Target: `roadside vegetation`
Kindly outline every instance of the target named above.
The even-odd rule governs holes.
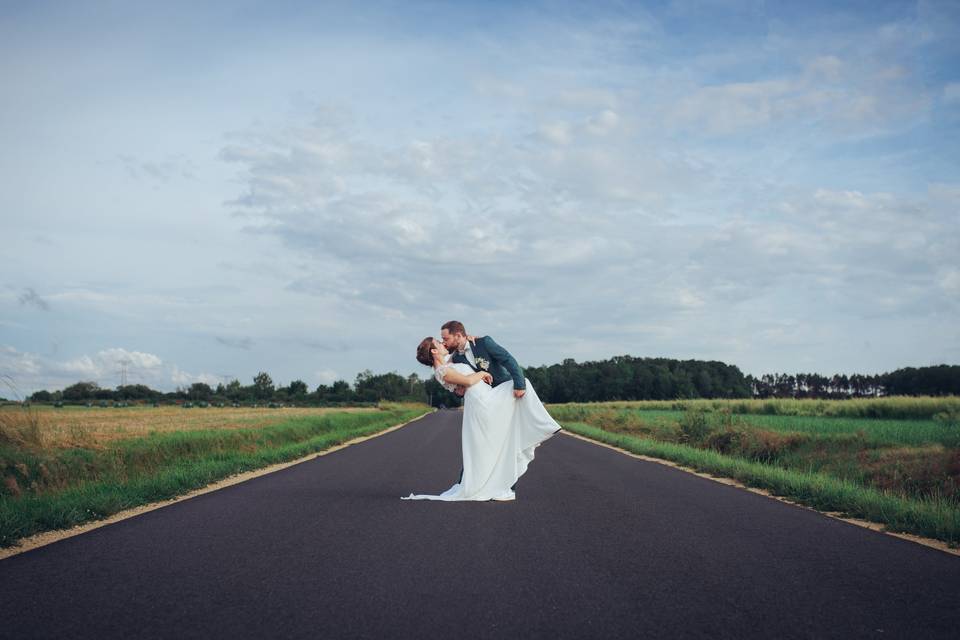
[[[24,537],[43,531],[61,529],[102,518],[129,508],[175,497],[235,474],[294,459],[323,450],[359,436],[369,435],[428,413],[427,405],[396,403],[361,411],[262,409],[263,419],[250,416],[223,423],[229,413],[213,409],[197,410],[220,418],[220,422],[181,420],[178,429],[160,409],[140,408],[137,418],[149,424],[151,411],[161,428],[116,431],[123,426],[60,429],[56,422],[71,413],[52,409],[38,410],[32,407],[3,407],[0,413],[0,547],[11,546]],[[107,410],[120,421],[131,416],[132,409]]]
[[[623,402],[551,405],[548,411],[570,431],[635,452],[676,462],[706,472],[732,478],[822,510],[835,511],[885,524],[888,529],[933,537],[957,546],[960,542],[960,397],[928,398],[894,397],[870,400],[753,400],[652,402]]]

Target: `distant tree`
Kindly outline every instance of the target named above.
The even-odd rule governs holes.
[[[202,382],[196,382],[191,384],[187,393],[191,400],[200,401],[208,401],[213,394],[213,391],[209,384]]]
[[[307,384],[301,380],[298,379],[291,382],[287,388],[288,396],[292,398],[305,397],[308,392]]]
[[[881,377],[881,383],[888,395],[960,395],[960,366],[943,364],[939,365],[917,368],[911,367],[902,368],[886,374]]]
[[[243,398],[243,393],[241,384],[239,380],[235,379],[226,384],[225,393],[226,398],[232,402],[240,402]]]
[[[268,400],[272,398],[274,391],[274,384],[272,378],[265,372],[260,372],[253,378],[254,384],[254,393],[257,400]]]
[[[97,399],[97,395],[101,390],[97,383],[92,381],[81,381],[67,387],[63,390],[63,398],[65,401],[78,402]]]
[[[374,374],[370,370],[365,370],[357,376],[354,388],[358,400],[369,402],[382,401],[396,401],[408,398],[410,394],[409,387],[409,380],[396,373]],[[422,394],[418,394],[422,399]]]
[[[35,403],[47,403],[53,401],[53,395],[50,391],[44,390],[38,390],[30,395],[28,398],[29,401]]]
[[[120,399],[131,400],[148,400],[156,398],[160,396],[160,392],[153,389],[143,384],[118,386],[115,392],[115,396]]]
[[[354,400],[354,395],[349,383],[343,380],[337,380],[331,386],[320,384],[315,392],[315,396],[318,402],[323,403],[346,403]]]

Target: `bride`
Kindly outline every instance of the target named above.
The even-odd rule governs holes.
[[[449,354],[443,343],[433,338],[425,338],[417,348],[417,360],[433,368],[436,379],[451,392],[459,385],[465,386],[462,427],[463,474],[460,481],[439,495],[411,494],[403,499],[456,501],[515,500],[515,494],[512,487],[523,474],[534,457],[534,448],[559,431],[560,427],[547,412],[540,401],[530,381],[526,379],[526,393],[520,398],[514,398],[512,384],[490,385],[492,378],[488,372],[474,372],[468,364],[451,363]]]

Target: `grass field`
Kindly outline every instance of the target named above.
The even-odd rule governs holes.
[[[57,408],[47,405],[33,405],[28,410],[15,405],[0,406],[0,444],[7,433],[9,439],[18,439],[16,433],[28,425],[31,430],[32,444],[44,447],[101,446],[111,441],[165,432],[216,429],[254,428],[273,425],[294,418],[315,416],[333,412],[361,412],[378,411],[374,408],[237,408],[197,407],[186,409],[176,406],[133,406],[121,408],[108,408],[73,406]]]
[[[0,546],[13,546],[19,539],[43,531],[61,529],[114,514],[125,509],[174,497],[231,475],[302,457],[360,436],[369,435],[430,412],[426,405],[392,404],[371,410],[315,409],[190,409],[163,408],[87,409],[23,411],[1,414],[0,430]]]
[[[679,403],[643,402],[550,405],[548,409],[555,418],[572,431],[648,455],[664,458],[775,491],[816,507],[843,512],[881,522],[894,529],[935,537],[953,544],[960,543],[960,428],[957,398],[874,399],[885,406],[843,408],[848,401],[784,401],[782,408],[773,401],[700,401]],[[887,417],[848,417],[852,414]]]
[[[750,414],[777,415],[818,416],[828,417],[932,419],[938,415],[960,415],[960,397],[955,396],[935,397],[891,396],[892,397],[837,400],[803,399],[694,399],[651,401],[619,401],[585,404],[571,403],[561,406],[594,406],[601,404],[608,408],[628,408],[650,410],[684,411],[694,409],[715,412],[726,410],[739,415]]]

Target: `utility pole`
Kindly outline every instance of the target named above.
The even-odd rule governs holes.
[[[129,365],[133,363],[129,358],[125,358],[118,361],[120,368],[119,372],[120,374],[120,386],[123,387],[127,386],[128,382],[127,374]]]
[[[133,363],[129,358],[124,358],[118,361],[120,365],[120,389],[123,390],[128,384],[127,371],[129,365]],[[122,390],[120,394],[121,395],[120,399],[121,401],[125,400],[124,393]]]

